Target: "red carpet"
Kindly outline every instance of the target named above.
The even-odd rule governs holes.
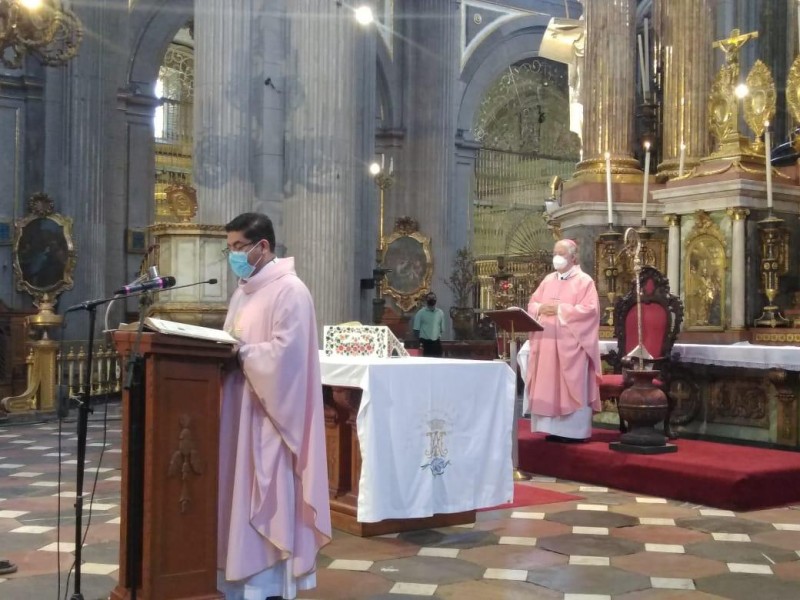
[[[514,482],[514,501],[510,503],[479,509],[479,511],[485,511],[498,510],[535,505],[548,504],[584,499],[583,497],[554,491],[538,487],[529,483],[522,483]]]
[[[800,453],[685,439],[677,439],[678,453],[659,455],[636,455],[610,450],[608,443],[619,438],[618,431],[594,429],[592,441],[582,444],[562,444],[544,441],[544,435],[531,433],[529,420],[520,423],[519,452],[519,468],[526,472],[611,487],[628,491],[721,508],[744,511],[796,503],[800,503]]]

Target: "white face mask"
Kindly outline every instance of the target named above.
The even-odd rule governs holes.
[[[559,270],[563,269],[568,266],[569,262],[567,258],[561,255],[553,255],[553,266],[555,270]]]

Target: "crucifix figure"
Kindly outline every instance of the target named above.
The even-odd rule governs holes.
[[[733,28],[728,38],[716,41],[712,43],[712,47],[721,49],[725,54],[726,64],[738,63],[739,53],[740,49],[748,40],[758,38],[758,31],[741,34],[739,28]]]

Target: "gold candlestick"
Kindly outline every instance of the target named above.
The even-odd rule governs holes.
[[[778,327],[787,326],[791,323],[783,316],[775,302],[780,286],[780,277],[788,272],[788,236],[783,226],[784,220],[776,217],[770,212],[769,216],[758,223],[760,231],[762,256],[761,260],[762,282],[767,304],[762,310],[762,315],[755,322],[755,326],[770,327]]]
[[[608,304],[605,310],[606,314],[604,320],[606,325],[610,326],[614,326],[614,312],[615,302],[617,295],[617,285],[619,273],[618,258],[618,252],[622,234],[613,230],[610,226],[608,231],[600,234],[600,254],[602,258],[603,271],[606,287],[606,296],[608,300]]]

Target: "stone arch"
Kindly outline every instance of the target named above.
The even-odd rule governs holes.
[[[178,31],[194,15],[194,0],[147,0],[138,2],[133,8],[132,21],[132,45],[130,66],[127,80],[132,89],[140,89],[140,93],[152,93],[152,89],[145,90],[145,86],[152,86],[157,78],[159,69],[166,51]]]
[[[463,87],[463,91],[457,117],[457,129],[462,132],[471,131],[476,113],[488,89],[508,66],[524,59],[538,56],[538,51],[550,17],[543,15],[531,15],[512,20],[504,24],[491,33],[481,45],[476,48],[462,70],[460,81]]]

